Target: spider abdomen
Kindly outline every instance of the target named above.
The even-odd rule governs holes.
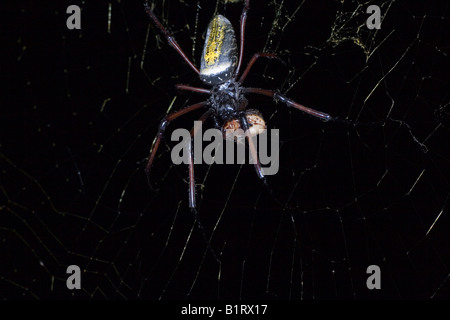
[[[231,79],[235,71],[238,59],[238,54],[235,34],[232,25],[228,19],[221,15],[216,15],[211,21],[208,27],[204,46],[201,59],[200,72],[200,78],[205,84],[215,85],[226,82]]]

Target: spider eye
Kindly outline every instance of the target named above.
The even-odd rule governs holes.
[[[245,139],[245,134],[241,128],[239,121],[237,119],[233,119],[226,122],[225,123],[222,130],[223,132],[224,139],[232,141],[235,141],[239,143],[243,143]],[[249,132],[251,136],[255,136],[262,133],[266,129],[266,125],[261,113],[256,110],[251,109],[246,111],[246,116],[248,124],[250,125]]]
[[[200,79],[205,83],[212,85],[220,84],[232,78],[238,60],[236,39],[234,30],[229,20],[225,17],[221,15],[216,15],[211,21],[207,29],[206,38],[201,59],[200,72]]]

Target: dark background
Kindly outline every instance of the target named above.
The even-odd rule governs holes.
[[[282,61],[259,61],[255,66],[245,85],[278,89],[301,104],[363,124],[354,128],[341,124],[325,123],[263,97],[249,96],[250,106],[263,112],[269,127],[281,129],[280,173],[268,178],[271,193],[258,181],[251,165],[196,165],[198,214],[202,227],[221,263],[215,261],[187,205],[187,167],[171,165],[169,138],[162,144],[151,179],[160,190],[150,190],[143,169],[160,121],[173,101],[172,111],[202,100],[201,96],[175,91],[175,83],[203,86],[194,74],[149,22],[141,1],[56,2],[45,6],[33,0],[2,5],[2,52],[0,110],[0,297],[34,299],[64,298],[101,299],[289,299],[446,298],[450,297],[449,211],[449,98],[450,10],[448,1],[394,1],[362,3],[355,1],[287,1],[283,3],[252,1],[246,33],[245,64],[254,52],[267,51],[278,53]],[[237,30],[242,3],[170,0],[156,3],[155,14],[169,27],[188,56],[198,65],[206,26],[216,10],[228,17]],[[384,18],[380,31],[365,28],[367,5],[380,4]],[[72,3],[82,7],[82,30],[67,30],[65,9]],[[66,267],[75,264],[82,268],[82,289],[75,292],[66,289]],[[366,289],[366,268],[373,263],[381,267],[381,290]],[[170,124],[166,136],[176,127],[190,128],[201,111]],[[106,28],[109,3],[112,9],[111,32]]]

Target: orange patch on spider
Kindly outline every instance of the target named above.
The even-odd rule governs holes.
[[[233,119],[226,122],[223,127],[223,131],[224,139],[232,141],[242,142],[245,137],[245,134],[241,128],[239,121],[237,119]],[[247,121],[249,125],[249,132],[250,136],[255,136],[261,133],[266,129],[266,125],[264,120],[262,116],[258,111],[254,110],[247,110],[246,115]]]

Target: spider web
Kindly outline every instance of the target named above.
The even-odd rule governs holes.
[[[408,1],[273,1],[251,1],[246,33],[244,65],[254,52],[276,52],[281,60],[258,60],[246,82],[247,86],[277,89],[297,102],[338,117],[361,123],[359,127],[323,122],[264,97],[249,95],[249,107],[260,109],[270,128],[280,129],[280,170],[268,179],[270,191],[259,182],[251,165],[196,165],[198,215],[205,234],[200,231],[188,206],[187,166],[172,165],[170,133],[176,128],[190,128],[201,113],[186,115],[170,124],[154,164],[151,181],[159,189],[151,191],[143,169],[160,120],[165,114],[202,100],[199,95],[175,91],[176,82],[199,86],[201,82],[150,23],[140,1],[59,2],[45,7],[27,0],[5,8],[11,33],[3,36],[6,56],[3,60],[0,157],[0,297],[41,299],[67,297],[103,299],[281,299],[442,298],[450,296],[449,213],[449,63],[450,11],[448,2],[431,1],[413,4]],[[189,1],[169,0],[155,3],[155,13],[169,29],[190,58],[198,66],[207,23],[216,12],[226,15],[237,29],[242,6],[240,1]],[[67,5],[76,4],[82,8],[82,30],[66,29]],[[68,265],[79,265],[82,271],[82,290],[68,290],[66,284]],[[379,5],[383,17],[381,29],[368,30],[366,8],[373,3]],[[367,269],[370,265],[381,267],[381,290],[367,290]]]

